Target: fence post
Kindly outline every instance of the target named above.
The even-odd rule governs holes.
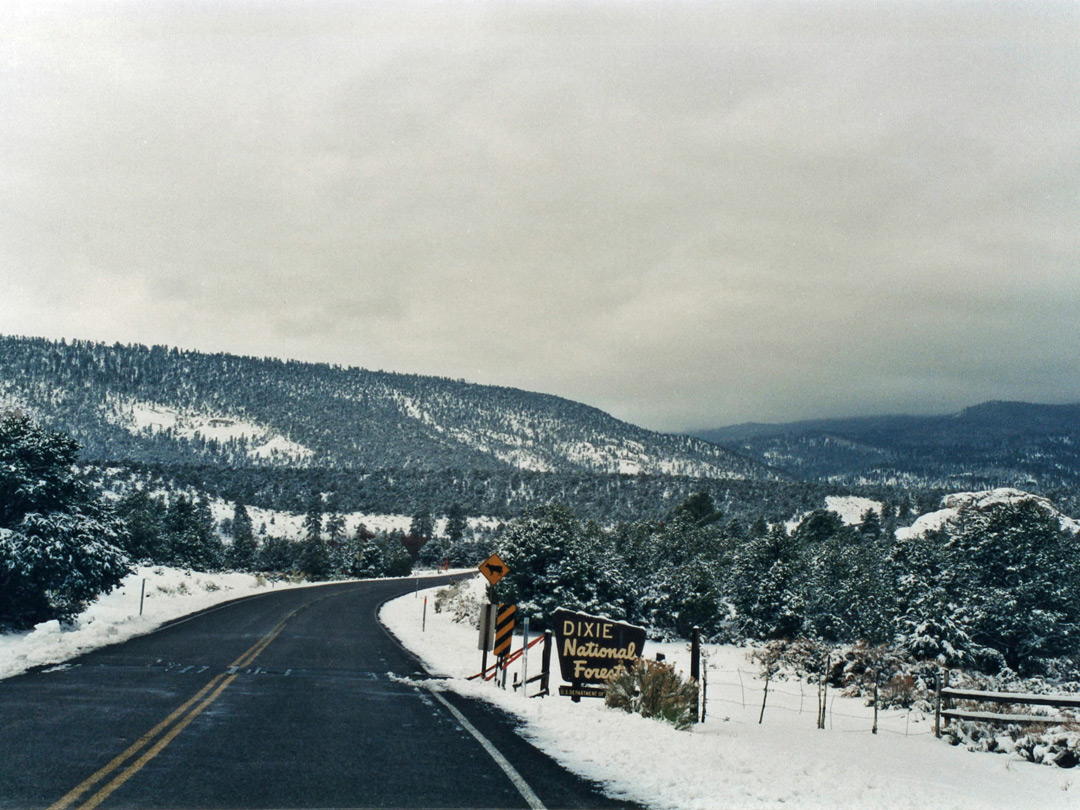
[[[707,706],[707,666],[702,667],[701,698],[701,712],[700,719],[703,724],[706,720]]]
[[[140,606],[139,615],[142,616],[143,614],[146,584],[147,579],[143,578],[142,580],[140,600]]]
[[[694,626],[692,630],[690,676],[694,682],[696,690],[693,703],[694,707],[694,723],[700,722],[701,704],[701,685],[700,658],[701,654],[700,645],[700,627]]]
[[[944,671],[943,682],[943,689],[947,690],[950,685],[950,671],[947,667]],[[942,695],[942,707],[947,710],[953,708],[952,700],[946,695]],[[949,718],[946,714],[943,718],[943,725],[947,725]]]
[[[935,736],[940,739],[941,735],[941,719],[942,697],[941,693],[942,683],[942,678],[940,670],[935,673],[935,720],[934,724]]]
[[[880,671],[879,669],[875,674],[874,689],[874,716],[872,728],[872,733],[876,735],[878,732],[879,689]]]
[[[769,685],[771,678],[771,668],[767,662],[766,664],[766,675],[764,687],[763,697],[758,724],[762,724],[764,712],[766,707]]]
[[[542,666],[541,689],[540,696],[547,696],[550,692],[550,671],[551,651],[552,631],[549,629],[544,631],[544,637],[542,659]]]
[[[825,665],[822,673],[821,686],[821,693],[819,709],[818,728],[824,730],[825,728],[827,707],[828,703],[828,679],[831,662],[831,653],[825,657]]]

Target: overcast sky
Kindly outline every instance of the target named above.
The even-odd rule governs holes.
[[[1080,4],[1000,2],[633,2],[629,0],[434,2],[4,0],[0,7],[0,333],[143,343],[330,362],[518,387],[578,399],[648,428],[682,430],[756,421],[893,413],[944,413],[989,399],[1080,402]]]

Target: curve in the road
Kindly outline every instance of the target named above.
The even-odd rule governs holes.
[[[418,687],[414,682],[430,677],[412,654],[402,648],[374,617],[383,601],[412,592],[415,580],[381,580],[286,590],[237,600],[169,624],[154,633],[83,656],[61,671],[35,672],[0,682],[0,726],[8,743],[0,749],[0,808],[49,808],[53,810],[91,810],[97,808],[424,807],[627,807],[561,767],[517,734],[515,721],[487,704]]]

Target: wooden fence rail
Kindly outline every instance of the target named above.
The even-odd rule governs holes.
[[[939,674],[936,679],[935,733],[940,739],[943,726],[951,719],[1003,724],[1013,723],[1054,725],[1070,722],[1077,722],[1077,718],[1067,715],[1039,715],[957,709],[952,706],[953,701],[960,700],[982,703],[1047,706],[1059,709],[1080,709],[1080,695],[1042,695],[1030,693],[1015,693],[955,688],[948,686],[948,671],[943,680]]]

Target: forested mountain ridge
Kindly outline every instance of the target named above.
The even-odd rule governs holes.
[[[625,423],[599,410],[558,397],[446,379],[283,360],[200,353],[172,348],[0,336],[0,405],[21,408],[54,429],[63,430],[79,442],[85,460],[180,465],[352,469],[484,470],[681,476],[706,479],[773,480],[780,477],[768,467],[700,439],[656,433]]]
[[[893,483],[949,489],[967,489],[1012,486],[1043,493],[1074,487],[1080,482],[1080,404],[1053,405],[993,401],[970,407],[956,414],[937,416],[894,416],[810,421],[775,425],[749,424],[696,433],[700,437],[777,467],[800,479],[854,485],[887,485]]]

